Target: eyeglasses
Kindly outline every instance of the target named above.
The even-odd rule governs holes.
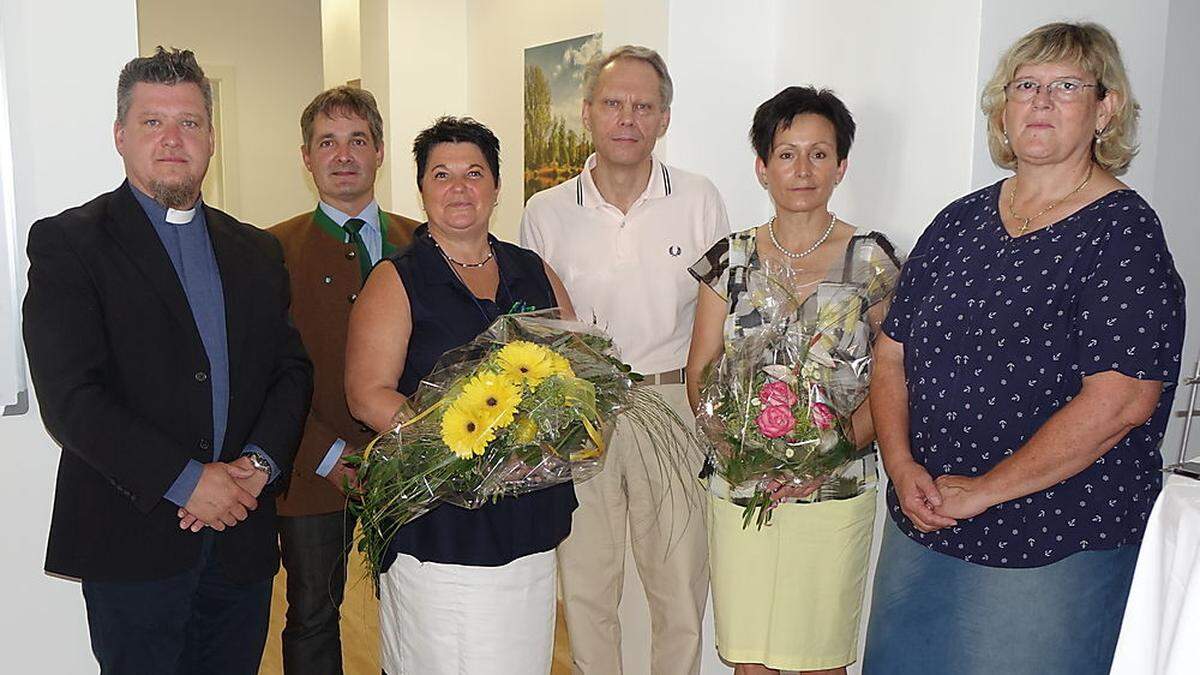
[[[1050,97],[1057,102],[1066,103],[1073,102],[1080,99],[1087,88],[1097,88],[1098,98],[1104,98],[1106,90],[1103,84],[1085,84],[1075,79],[1058,79],[1044,85],[1032,79],[1020,79],[1008,83],[1004,88],[1008,100],[1022,103],[1032,101],[1044,86]]]

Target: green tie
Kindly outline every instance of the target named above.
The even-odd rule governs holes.
[[[346,233],[346,243],[354,243],[357,254],[361,275],[364,281],[371,270],[372,265],[367,248],[360,232],[362,228],[366,223],[363,219],[357,218],[350,218],[341,226]]]

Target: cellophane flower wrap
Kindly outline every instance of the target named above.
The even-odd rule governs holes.
[[[874,451],[855,442],[852,414],[867,398],[871,371],[872,307],[882,308],[896,286],[896,268],[884,265],[865,265],[857,278],[800,285],[792,269],[765,261],[763,267],[747,275],[749,297],[763,318],[762,326],[726,343],[722,356],[704,373],[697,424],[709,441],[709,466],[728,486],[728,499],[744,506],[744,526],[768,523],[773,503],[767,487],[783,484],[807,485],[834,499],[856,487],[840,484],[840,469]]]
[[[678,440],[683,423],[656,393],[634,386],[640,378],[621,362],[611,338],[593,325],[558,319],[557,309],[502,316],[470,343],[446,352],[409,401],[414,414],[378,436],[347,462],[356,467],[359,481],[348,503],[361,524],[358,545],[375,577],[389,542],[399,527],[443,502],[472,510],[492,501],[594,476],[603,468],[607,444],[618,416],[628,418],[653,438],[659,469],[669,471],[687,453],[697,451]]]

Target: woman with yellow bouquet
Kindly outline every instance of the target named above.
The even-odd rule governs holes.
[[[553,271],[534,253],[494,238],[487,231],[499,188],[499,141],[488,128],[470,118],[443,118],[417,136],[413,150],[427,223],[416,230],[411,248],[372,271],[350,317],[347,353],[346,392],[351,413],[380,433],[392,429],[408,410],[407,401],[445,352],[468,344],[504,314],[557,307],[565,318],[574,318],[570,301]],[[380,564],[380,617],[383,668],[390,673],[549,673],[552,652],[556,583],[554,549],[570,530],[572,512],[577,504],[571,482],[535,491],[496,499],[473,510],[442,503],[396,529]],[[456,456],[467,458],[484,453],[497,428],[515,425],[514,434],[522,434],[521,420],[496,418],[514,414],[522,391],[559,371],[570,372],[565,359],[533,343],[513,342],[495,356],[496,368],[481,370],[467,380],[441,417],[441,438]]]
[[[860,233],[827,210],[832,191],[844,175],[856,126],[848,110],[832,91],[790,86],[757,108],[750,135],[756,154],[756,174],[774,202],[775,214],[765,225],[731,235],[718,243],[690,269],[701,283],[687,371],[688,396],[714,448],[710,481],[710,562],[718,652],[741,675],[779,672],[840,673],[856,658],[858,627],[876,506],[876,467],[870,445],[875,438],[866,399],[871,343],[901,265],[887,239],[876,233]]]

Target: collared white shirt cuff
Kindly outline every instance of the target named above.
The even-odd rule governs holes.
[[[347,443],[342,439],[338,437],[333,443],[322,461],[315,470],[316,474],[321,477],[327,477],[335,465],[340,459]]]

